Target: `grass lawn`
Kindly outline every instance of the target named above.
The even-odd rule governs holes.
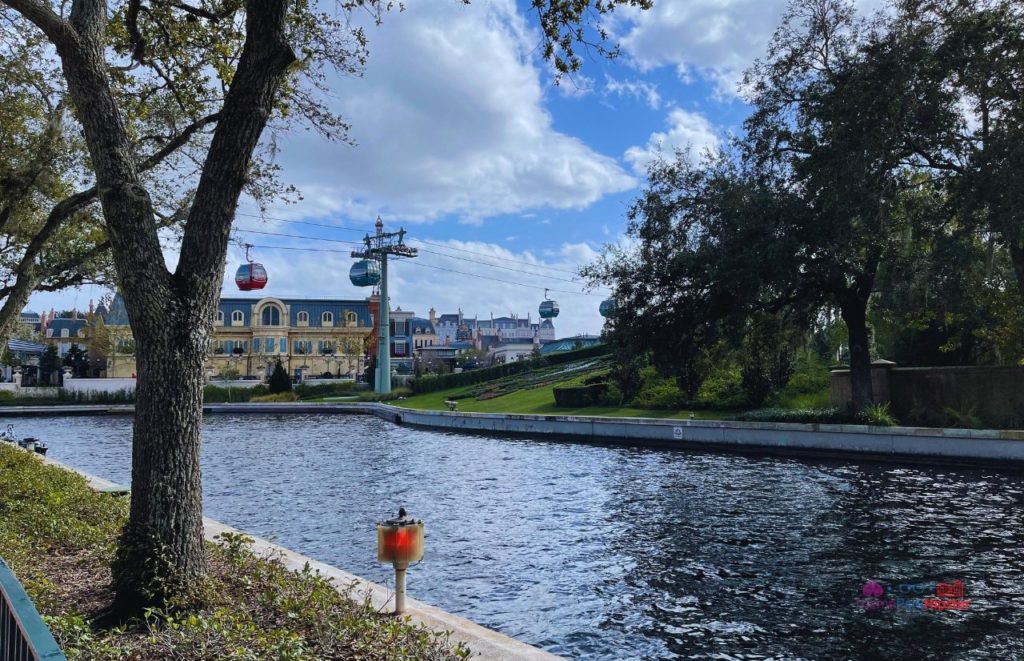
[[[460,412],[506,413],[546,415],[578,415],[620,417],[674,418],[688,418],[692,415],[698,419],[721,419],[729,417],[736,412],[704,410],[654,410],[623,407],[605,407],[559,408],[554,405],[553,385],[520,390],[493,399],[479,400],[472,398],[459,399],[458,408]],[[418,395],[389,403],[408,408],[423,410],[447,410],[444,402],[451,397],[458,397],[471,390],[471,386]]]
[[[351,599],[348,594],[311,571],[291,572],[274,559],[258,557],[248,550],[249,538],[239,534],[224,535],[219,545],[207,545],[210,573],[187,607],[148,611],[145,617],[112,629],[94,629],[90,620],[112,602],[110,565],[127,512],[126,499],[90,490],[81,476],[56,466],[46,465],[35,455],[0,442],[0,554],[20,580],[69,660],[115,659],[137,661],[171,661],[219,659],[271,659],[289,661],[328,659],[457,661],[470,655],[466,647],[451,644],[446,633],[427,630],[400,619],[377,613],[370,605]]]

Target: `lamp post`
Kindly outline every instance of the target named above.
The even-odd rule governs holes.
[[[377,553],[379,562],[392,564],[395,570],[395,614],[400,615],[405,611],[406,571],[409,564],[422,561],[424,550],[424,523],[408,517],[404,507],[399,509],[397,518],[377,523]]]

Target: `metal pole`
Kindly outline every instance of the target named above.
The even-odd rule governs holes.
[[[391,377],[389,311],[388,288],[387,252],[381,252],[381,282],[379,314],[380,318],[378,341],[378,356],[375,376],[376,386],[376,393],[381,394],[391,393]]]
[[[407,565],[403,563],[394,563],[395,573],[395,615],[401,615],[405,610],[406,580],[406,571]]]

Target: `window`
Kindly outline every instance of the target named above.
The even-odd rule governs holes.
[[[62,338],[66,338],[70,336],[70,334],[69,329],[65,328],[61,330],[61,336]]]
[[[396,356],[402,356],[406,355],[406,341],[396,341],[394,344],[394,352]]]
[[[225,316],[223,311],[222,310],[218,310],[215,317],[215,323],[219,324],[223,324],[225,320]]]
[[[274,338],[270,337],[266,337],[264,343],[265,353],[273,353],[274,349]]]
[[[267,326],[277,326],[281,325],[281,311],[277,306],[269,305],[264,308],[262,312],[262,325]]]
[[[48,338],[52,338],[53,336],[53,328],[47,328],[46,331],[46,337]]]
[[[85,337],[85,330],[84,328],[80,328],[77,332],[77,336],[80,337]]]
[[[239,325],[243,323],[244,317],[242,312],[238,310],[232,312],[232,324]]]
[[[279,339],[279,353],[283,354],[287,353],[287,338],[283,337]]]
[[[225,352],[229,354],[233,352],[235,345],[235,340],[228,340],[224,342],[224,348]]]
[[[333,325],[333,313],[329,312],[323,312],[322,314],[321,321],[322,325]]]
[[[352,312],[346,312],[344,316],[345,316],[345,320],[346,326],[353,327],[358,326],[358,319],[356,313]]]
[[[308,312],[302,311],[297,313],[297,323],[300,325],[308,325],[309,319]]]

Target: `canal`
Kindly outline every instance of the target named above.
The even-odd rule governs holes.
[[[410,595],[552,652],[580,659],[765,659],[1024,658],[1024,476],[1013,472],[844,461],[823,461],[588,445],[441,433],[397,426],[369,416],[271,415],[208,415],[204,427],[204,500],[207,515],[377,582],[392,584],[393,572],[375,562],[374,521],[393,514],[401,504],[427,525],[425,561],[409,570]],[[130,417],[17,419],[17,432],[42,437],[55,459],[123,484],[130,482]],[[964,597],[957,611],[921,608],[936,582],[962,581]]]

